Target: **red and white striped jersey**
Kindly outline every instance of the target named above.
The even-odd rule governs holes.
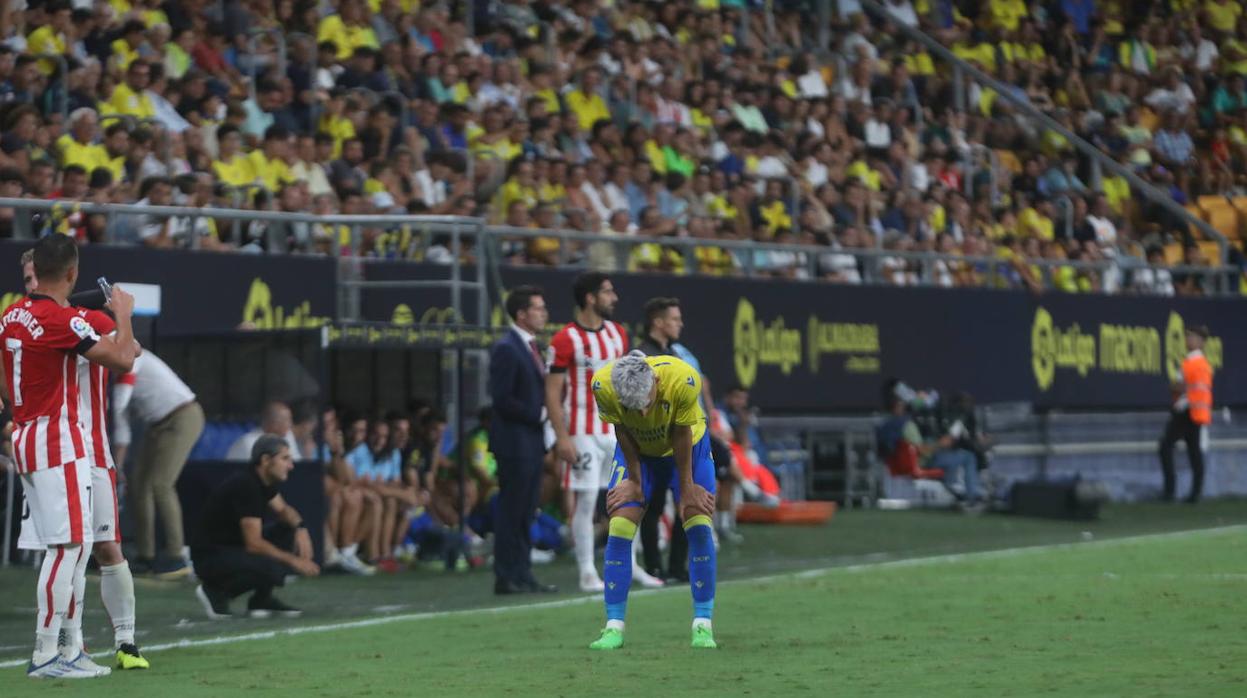
[[[85,457],[84,440],[79,421],[79,397],[77,375],[77,355],[86,352],[99,341],[99,336],[87,321],[78,315],[75,308],[61,306],[51,298],[40,294],[32,294],[9,306],[0,318],[0,337],[3,341],[2,360],[14,419],[13,451],[18,473],[25,473],[57,467]]]
[[[92,466],[111,469],[115,467],[109,440],[106,416],[108,412],[108,369],[79,355],[77,363],[80,404],[79,419],[85,439],[86,456]],[[77,314],[85,319],[100,336],[108,336],[116,331],[115,321],[105,313],[97,310],[80,309]]]
[[[628,337],[622,325],[606,320],[598,330],[589,330],[574,322],[566,325],[552,339],[550,349],[550,372],[565,372],[569,375],[564,390],[563,408],[568,420],[568,432],[569,436],[599,434],[614,435],[614,426],[599,419],[597,407],[590,385],[595,371],[603,365],[624,355],[628,349]]]

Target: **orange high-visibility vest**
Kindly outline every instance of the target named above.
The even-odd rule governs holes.
[[[1196,424],[1210,424],[1212,420],[1212,389],[1213,371],[1211,365],[1202,352],[1193,352],[1183,361],[1182,370],[1191,421]]]

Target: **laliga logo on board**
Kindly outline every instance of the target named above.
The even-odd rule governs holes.
[[[1032,367],[1037,384],[1041,391],[1048,391],[1055,382],[1057,369],[1074,369],[1080,378],[1086,378],[1094,369],[1103,374],[1166,377],[1172,381],[1181,379],[1181,364],[1186,355],[1184,319],[1176,312],[1170,312],[1164,333],[1162,354],[1162,338],[1156,326],[1101,323],[1085,330],[1077,323],[1061,328],[1045,308],[1039,306],[1036,310],[1031,332]],[[1223,362],[1223,346],[1221,338],[1213,336],[1205,342],[1204,353],[1214,368],[1219,369]]]
[[[759,323],[752,305],[746,298],[740,298],[738,305],[733,330],[734,366],[741,385],[747,388],[755,383],[759,364],[777,366],[784,375],[789,375],[794,367],[802,363],[802,339],[800,330],[787,328],[783,316],[779,316],[768,325]]]
[[[1057,367],[1076,369],[1080,376],[1085,377],[1096,362],[1096,344],[1094,335],[1083,332],[1077,322],[1065,331],[1056,326],[1050,313],[1044,307],[1038,307],[1032,326],[1032,366],[1037,383],[1041,390],[1046,391],[1052,386]]]

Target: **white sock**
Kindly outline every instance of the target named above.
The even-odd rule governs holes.
[[[100,591],[103,604],[114,630],[114,649],[120,648],[121,644],[134,644],[136,606],[133,579],[128,563],[124,561],[115,565],[101,567]]]
[[[32,660],[35,665],[43,664],[57,654],[59,636],[73,590],[74,562],[81,546],[54,546],[49,548],[43,560],[37,588],[38,615],[36,621],[36,641]]]
[[[340,556],[349,558],[356,557],[359,545],[356,543],[340,548],[339,550]]]
[[[571,532],[574,545],[575,555],[581,575],[586,576],[590,574],[597,576],[594,558],[594,535],[593,522],[595,501],[590,499],[597,493],[576,492],[574,510],[571,525]]]
[[[82,622],[86,581],[85,574],[89,556],[84,546],[77,546],[77,557],[74,561],[71,595],[64,620],[62,624],[63,645],[60,649],[63,655],[69,658],[75,657],[83,649]],[[65,560],[69,559],[68,553]]]
[[[620,620],[608,620],[606,626],[607,629],[615,629],[621,632],[624,630],[624,621]]]
[[[720,531],[727,530],[728,523],[726,513],[728,512],[720,511],[715,511],[715,529]]]
[[[692,622],[692,627],[694,630],[700,627],[711,628],[712,626],[711,619],[707,618],[703,618],[695,617]]]

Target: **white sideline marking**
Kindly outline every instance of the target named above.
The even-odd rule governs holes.
[[[753,584],[792,579],[810,579],[836,573],[856,573],[881,569],[913,567],[1012,557],[1039,552],[1091,547],[1102,547],[1156,540],[1179,539],[1247,531],[1247,524],[1065,543],[1046,544],[982,551],[939,555],[826,567],[808,570],[724,581],[720,584]],[[595,594],[551,601],[484,608],[412,613],[316,625],[302,626],[234,635],[194,639],[186,638],[173,642],[149,645],[142,648],[144,653],[173,649],[201,647],[327,632],[454,616],[489,615],[513,612],[577,606],[589,603],[600,603],[600,596]],[[675,591],[687,593],[687,587],[680,586],[661,589],[644,589],[631,592],[629,596],[642,596]],[[26,666],[29,658],[0,661],[0,669]]]

